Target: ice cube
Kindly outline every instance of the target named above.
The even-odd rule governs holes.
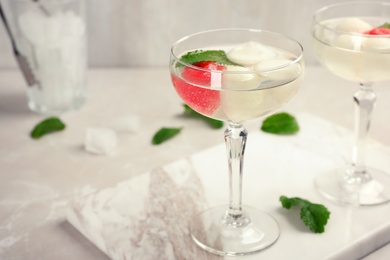
[[[373,27],[368,23],[358,18],[354,17],[353,18],[349,18],[341,20],[339,24],[336,27],[337,30],[350,33],[364,33],[364,32],[372,29]]]
[[[64,33],[72,36],[75,37],[79,36],[79,37],[84,35],[85,33],[86,27],[85,29],[85,24],[81,17],[77,16],[73,11],[66,11],[64,14],[64,18],[63,18],[66,25],[64,29]]]
[[[265,59],[276,56],[275,52],[268,48],[257,42],[250,41],[250,42],[245,43],[234,48],[230,50],[227,54],[228,59],[235,63],[245,66],[251,66],[263,59]]]
[[[42,45],[54,47],[59,45],[63,45],[69,39],[73,40],[79,38],[85,34],[85,25],[82,18],[70,11],[65,12],[57,12],[47,15],[38,10],[32,9],[20,15],[18,21],[22,34],[34,45]]]
[[[127,115],[123,116],[119,116],[113,119],[112,125],[114,129],[118,132],[137,133],[139,132],[140,126],[140,121],[139,116],[135,115]]]
[[[263,60],[258,63],[253,68],[261,75],[265,78],[275,81],[289,81],[293,80],[299,76],[301,71],[300,65],[296,63],[292,64],[293,61],[285,58],[276,58],[278,59]],[[281,66],[283,68],[276,69]]]
[[[114,130],[107,128],[90,127],[86,129],[85,148],[88,152],[96,154],[103,155],[111,154],[116,150],[117,144],[117,138],[116,133]]]
[[[26,12],[19,16],[18,21],[19,26],[22,33],[27,39],[29,41],[34,45],[39,45],[44,44],[45,39],[41,36],[44,35],[44,22],[45,24],[44,18],[38,11],[34,10]]]
[[[72,106],[73,98],[83,92],[85,83],[85,60],[86,56],[85,43],[85,24],[82,18],[71,11],[61,12],[59,11],[50,13],[50,15],[44,14],[40,9],[32,9],[23,13],[18,17],[18,21],[22,34],[26,39],[27,44],[20,46],[23,53],[34,67],[34,74],[39,82],[40,90],[38,99],[41,105],[51,108],[57,108],[61,109]]]

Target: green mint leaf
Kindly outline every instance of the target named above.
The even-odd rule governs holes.
[[[223,121],[217,120],[204,116],[201,114],[195,111],[187,105],[185,104],[183,105],[185,112],[184,110],[184,115],[188,117],[193,118],[199,119],[201,120],[211,127],[211,128],[218,129],[222,128],[224,124]]]
[[[220,64],[225,65],[237,65],[228,59],[224,50],[196,50],[187,53],[181,57],[181,61],[182,61],[189,64],[193,64],[202,61],[213,61]]]
[[[287,209],[289,209],[294,206],[305,206],[309,204],[310,204],[310,202],[306,200],[297,197],[291,198],[289,198],[285,196],[281,196],[280,198],[280,202],[281,202],[283,207]]]
[[[378,27],[384,28],[386,28],[390,29],[390,23],[386,23],[388,22],[385,23],[382,25]]]
[[[310,201],[297,197],[289,198],[285,196],[281,196],[279,200],[284,208],[289,209],[295,206],[301,207],[300,215],[301,219],[306,226],[308,226],[310,230],[316,233],[323,233],[325,230],[325,226],[330,216],[329,210],[324,206],[320,204],[311,203]]]
[[[162,143],[170,139],[180,133],[181,129],[182,128],[166,128],[164,127],[157,131],[153,137],[152,142],[155,145],[157,145]]]
[[[31,132],[30,136],[35,139],[38,139],[47,134],[65,129],[65,125],[59,118],[55,117],[50,117],[38,123]]]
[[[310,204],[305,207],[302,207],[300,216],[305,225],[309,227],[310,230],[316,233],[323,233],[325,230],[325,225],[326,225],[330,215],[330,213],[325,206],[318,204]]]
[[[298,132],[299,130],[299,126],[295,118],[291,115],[285,112],[281,112],[283,113],[278,113],[270,116],[265,119],[262,124],[261,129],[262,131],[275,134],[286,135],[294,134]]]

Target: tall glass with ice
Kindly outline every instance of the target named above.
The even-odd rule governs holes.
[[[31,110],[39,113],[53,115],[62,113],[71,109],[78,108],[85,102],[86,90],[86,54],[86,30],[83,0],[42,0],[38,1],[26,0],[8,0],[9,17],[12,22],[12,32],[16,41],[16,47],[20,53],[27,61],[27,65],[31,70],[33,78],[27,86],[28,105]]]
[[[195,243],[204,249],[219,255],[244,255],[260,251],[272,245],[278,238],[280,233],[278,225],[274,218],[267,213],[252,207],[242,205],[242,181],[244,153],[247,137],[247,132],[243,124],[246,121],[263,117],[272,113],[285,105],[294,95],[301,84],[304,68],[302,46],[294,40],[286,36],[267,31],[247,29],[223,29],[203,32],[185,37],[175,43],[172,47],[170,65],[172,82],[177,93],[186,104],[198,112],[208,117],[226,121],[228,125],[224,135],[227,150],[229,170],[229,203],[206,210],[194,218],[190,228],[190,234]]]

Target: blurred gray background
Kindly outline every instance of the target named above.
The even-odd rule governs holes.
[[[160,67],[167,66],[169,58],[170,45],[179,38],[189,34],[204,30],[231,27],[241,27],[270,30],[288,35],[296,39],[304,46],[306,64],[312,64],[317,63],[310,49],[310,28],[313,12],[322,6],[334,3],[343,2],[343,0],[85,0],[88,32],[88,55],[89,67]],[[16,64],[12,52],[11,46],[2,23],[0,23],[0,69],[15,68]],[[3,4],[6,0],[0,0]]]

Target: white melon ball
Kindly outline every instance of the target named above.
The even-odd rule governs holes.
[[[296,78],[300,75],[301,66],[298,64],[290,64],[294,61],[284,58],[276,58],[278,59],[263,60],[256,64],[253,68],[263,77],[271,80],[280,81],[288,81],[292,80]],[[276,68],[281,67],[278,69]]]
[[[350,33],[362,33],[366,31],[371,30],[373,27],[368,23],[358,18],[354,17],[352,18],[343,19],[336,27],[337,30]]]
[[[229,65],[225,67],[227,68],[223,74],[222,83],[222,88],[224,89],[237,90],[246,90],[255,89],[259,86],[261,82],[261,78],[257,73],[251,72],[251,70],[247,68],[238,66],[233,66]]]
[[[386,50],[390,49],[390,38],[372,38],[370,37],[365,40],[363,48],[365,50],[377,50],[379,51]]]
[[[222,87],[223,89],[220,96],[221,100],[221,109],[231,121],[239,122],[258,117],[262,110],[259,106],[265,105],[264,99],[267,97],[260,91],[250,91],[258,88],[260,86],[262,79],[258,74],[247,68],[238,66],[227,66],[226,73],[223,74]]]
[[[268,100],[273,98],[263,91],[260,90],[256,91],[247,91],[227,90],[221,92],[221,109],[228,119],[234,122],[239,122],[246,121],[252,119],[257,118],[268,112],[272,105],[272,100]]]
[[[230,50],[227,54],[228,59],[237,64],[245,66],[251,66],[255,64],[261,60],[276,56],[275,52],[269,48],[268,48],[257,42],[250,41],[250,42],[245,43],[234,48]]]
[[[363,45],[366,39],[364,37],[357,35],[341,35],[337,37],[333,43],[335,47],[337,47],[352,50],[356,50],[358,51],[362,49],[362,45]]]

